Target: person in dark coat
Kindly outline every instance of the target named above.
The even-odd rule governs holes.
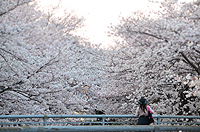
[[[137,123],[137,125],[149,125],[150,124],[149,121],[148,116],[147,118],[148,114],[148,110],[149,108],[152,114],[155,112],[151,109],[151,107],[147,105],[148,102],[147,101],[143,96],[138,102],[139,106],[136,111],[136,116],[140,118],[139,119]]]

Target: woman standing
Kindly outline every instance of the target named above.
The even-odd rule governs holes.
[[[149,125],[150,124],[149,121],[148,116],[147,118],[149,109],[153,115],[154,111],[147,105],[147,101],[143,96],[138,102],[139,106],[136,111],[136,116],[140,118],[139,119],[137,123],[137,125]]]

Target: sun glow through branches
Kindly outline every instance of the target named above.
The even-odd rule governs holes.
[[[110,30],[106,27],[110,26],[110,23],[115,24],[120,21],[118,19],[120,15],[121,17],[130,16],[132,12],[139,10],[143,11],[147,9],[148,6],[150,6],[148,0],[142,0],[138,1],[134,0],[65,0],[61,1],[55,0],[38,0],[38,2],[42,9],[47,13],[50,9],[56,7],[59,3],[62,7],[58,10],[57,15],[60,16],[64,15],[62,10],[74,10],[77,14],[82,16],[86,19],[85,23],[85,27],[77,30],[74,34],[79,35],[84,38],[88,39],[91,43],[98,44],[102,43],[102,47],[106,48],[110,45],[114,45],[112,38],[107,37],[107,31]],[[179,2],[185,2],[186,0],[179,0]],[[189,1],[194,1],[192,0],[187,0],[187,3]],[[162,0],[156,0],[159,1],[164,1]]]

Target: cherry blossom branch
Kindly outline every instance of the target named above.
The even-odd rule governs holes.
[[[192,49],[194,50],[198,53],[200,54],[200,51],[195,48]]]
[[[36,72],[26,77],[28,78],[25,79],[28,79],[38,73],[42,71],[42,69],[43,69],[48,66],[56,62],[59,62],[57,61],[52,61],[56,59],[55,58],[58,56],[55,57],[50,60],[45,64],[41,66],[37,71],[36,69]],[[13,84],[12,85],[12,86],[24,84],[25,82],[22,80],[21,80],[17,82]]]
[[[32,74],[27,77],[27,79],[28,79],[38,73],[42,71],[42,69],[43,69],[48,66],[54,63],[59,62],[54,60],[58,57],[57,56],[49,60],[46,64],[42,65],[39,69],[35,71],[36,72]]]
[[[188,59],[188,57],[182,52],[180,52],[180,53],[185,60],[191,67],[195,69],[195,70],[198,74],[199,76],[200,74],[200,67],[198,67]]]
[[[0,13],[0,16],[2,16],[15,9],[19,6],[26,4],[30,2],[32,2],[32,0],[27,1],[25,2],[19,3],[19,0],[18,0],[16,5],[13,7],[2,13]]]
[[[28,63],[28,61],[19,57],[8,51],[2,48],[0,48],[0,50],[1,50],[11,55],[17,60],[22,61],[26,63]]]
[[[164,42],[168,42],[168,40],[167,39],[160,36],[148,33],[139,31],[132,31],[128,29],[127,31],[129,32],[138,33],[136,34],[141,34],[153,37],[159,39],[166,41]]]
[[[12,71],[18,76],[19,76],[17,72],[9,65],[7,60],[5,56],[0,53],[0,56],[3,58],[7,65],[11,70]]]
[[[39,94],[37,95],[31,94],[26,91],[22,91],[18,89],[14,89],[11,87],[5,88],[5,86],[0,86],[1,90],[0,93],[4,93],[6,91],[12,91],[21,95],[25,97],[30,99],[31,100],[32,100],[36,101],[40,103],[42,102],[38,100],[35,98],[31,98],[34,97],[41,95]]]
[[[50,60],[45,64],[41,66],[38,70],[35,70],[37,71],[29,76],[28,75],[26,79],[28,79],[38,73],[42,71],[41,70],[50,65],[56,62],[57,62],[59,61],[55,61],[55,58],[58,56],[55,57]],[[12,90],[15,91],[16,93],[16,89],[14,90],[13,89],[12,87],[16,86],[17,85],[21,85],[25,83],[25,81],[21,80],[20,81],[13,83],[11,87],[10,85],[8,88],[5,88],[5,86],[0,86],[1,90],[0,93],[2,93],[9,90]],[[0,55],[2,56],[1,53]],[[11,66],[10,68],[12,69]],[[24,95],[23,93],[22,95]]]
[[[12,91],[17,93],[31,100],[32,100],[36,101],[40,103],[42,102],[34,98],[31,97],[35,96],[35,97],[40,95],[41,94],[35,95],[31,94],[26,92],[27,91],[22,91],[14,89]]]
[[[3,92],[13,89],[10,87],[6,88],[5,86],[0,86],[0,91],[1,89],[0,93],[4,93]]]

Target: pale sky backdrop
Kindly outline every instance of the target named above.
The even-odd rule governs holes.
[[[84,23],[85,27],[81,29],[76,32],[76,35],[79,35],[85,38],[89,38],[89,41],[93,43],[102,43],[103,48],[104,47],[108,47],[108,45],[112,43],[112,39],[108,37],[107,36],[106,31],[109,29],[106,27],[110,26],[110,23],[116,24],[120,15],[123,16],[131,15],[132,12],[139,10],[145,10],[149,4],[148,5],[148,0],[63,0],[62,5],[63,7],[71,10],[75,10],[78,15],[82,15],[86,20]],[[45,6],[49,5],[47,3],[55,5],[58,1],[59,0],[42,0],[40,1],[41,5]],[[179,2],[184,2],[184,1],[188,2],[194,0],[179,0]],[[156,0],[159,1],[164,1],[162,0]]]
[[[66,0],[66,5],[68,5],[73,9],[79,14],[83,16],[86,19],[85,24],[86,25],[83,29],[79,30],[78,30],[77,34],[83,36],[81,37],[89,38],[89,41],[93,43],[98,43],[96,44],[102,43],[102,47],[107,47],[109,44],[112,45],[112,39],[108,37],[107,36],[106,31],[109,29],[106,27],[110,26],[110,23],[116,24],[118,22],[119,15],[124,16],[131,15],[131,12],[146,8],[147,6],[147,1],[149,0]]]

